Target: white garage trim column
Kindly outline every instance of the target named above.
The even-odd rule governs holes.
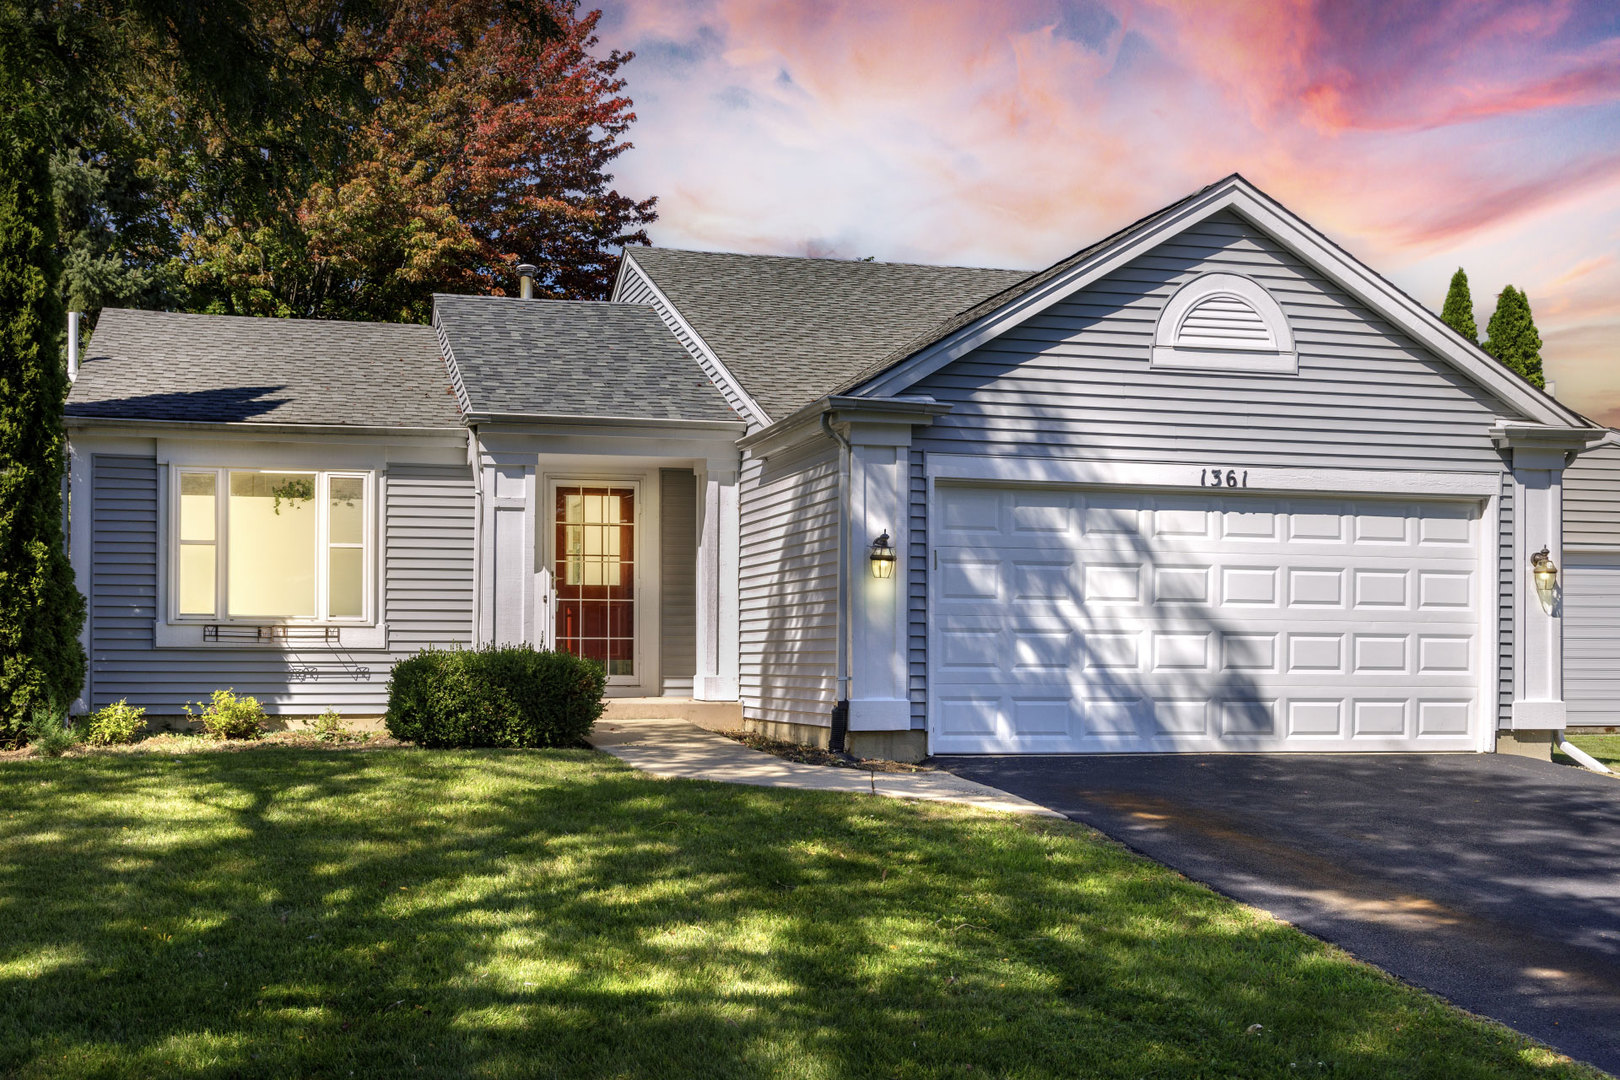
[[[736,701],[739,697],[739,546],[738,467],[735,459],[710,460],[697,480],[699,492],[696,606],[695,617],[696,641],[694,698],[710,701]]]
[[[1567,710],[1563,695],[1563,641],[1561,583],[1548,604],[1539,596],[1532,571],[1532,557],[1544,548],[1562,573],[1564,562],[1562,543],[1562,474],[1569,452],[1580,449],[1598,434],[1586,429],[1551,428],[1527,425],[1505,425],[1492,433],[1498,445],[1511,450],[1518,528],[1514,546],[1515,640],[1517,644],[1511,723],[1512,730],[1559,730],[1565,727]]]
[[[851,732],[898,732],[911,728],[907,641],[908,591],[905,553],[909,550],[909,449],[914,427],[927,425],[951,407],[927,400],[895,401],[833,399],[830,421],[848,442],[847,528],[843,570],[848,587],[845,647],[848,651],[848,727]],[[870,556],[873,542],[886,532],[898,559],[891,577],[881,580],[874,575]]]

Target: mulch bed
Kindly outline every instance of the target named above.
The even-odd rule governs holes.
[[[913,773],[934,771],[930,766],[877,759],[864,759],[848,754],[774,739],[746,731],[720,731],[721,735],[739,742],[753,749],[796,763],[827,766],[853,768],[871,772],[898,773]]]
[[[162,732],[129,744],[109,746],[77,746],[63,756],[86,756],[100,754],[114,754],[228,752],[281,748],[332,750],[368,750],[403,747],[413,745],[393,738],[385,732],[345,732],[323,735],[307,730],[274,731],[256,740],[217,740],[202,734]],[[18,749],[0,751],[0,761],[38,757],[33,747],[25,746]]]

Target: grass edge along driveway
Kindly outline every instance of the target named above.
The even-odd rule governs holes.
[[[1314,939],[1134,855],[1078,825],[870,798],[649,779],[595,752],[265,751],[244,753],[102,755],[0,764],[0,1075],[22,1077],[408,1076],[735,1077],[1589,1077],[1601,1075],[1395,980]]]

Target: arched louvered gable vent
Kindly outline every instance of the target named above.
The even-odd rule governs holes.
[[[1280,305],[1256,281],[1239,275],[1218,273],[1202,275],[1185,284],[1167,301],[1158,321],[1151,356],[1152,367],[1279,373],[1297,373],[1297,357],[1292,334]]]

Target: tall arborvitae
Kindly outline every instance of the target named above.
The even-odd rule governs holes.
[[[1452,277],[1441,315],[1442,320],[1453,329],[1473,343],[1478,344],[1478,330],[1467,275],[1460,267]]]
[[[84,601],[77,591],[63,545],[61,496],[65,446],[62,421],[67,382],[61,356],[64,316],[58,288],[56,215],[50,166],[53,150],[51,106],[30,81],[24,35],[0,32],[0,139],[0,746],[16,745],[35,705],[66,707],[81,691],[86,660],[77,636],[84,619]]]
[[[1540,351],[1542,341],[1535,325],[1527,295],[1509,284],[1499,295],[1496,308],[1487,324],[1487,339],[1483,346],[1486,352],[1539,388],[1545,386]]]

